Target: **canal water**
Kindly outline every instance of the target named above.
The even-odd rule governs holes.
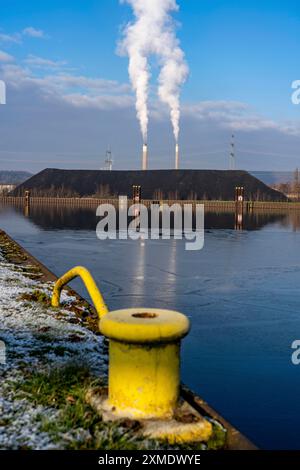
[[[300,337],[300,216],[296,214],[248,214],[244,221],[244,230],[236,231],[234,213],[207,213],[205,219],[205,245],[201,251],[185,251],[185,240],[101,241],[96,238],[95,230],[97,219],[93,210],[62,208],[33,207],[25,218],[22,209],[0,207],[0,228],[5,230],[58,276],[75,265],[83,265],[91,270],[103,292],[110,309],[138,306],[161,307],[182,311],[190,317],[192,324],[191,334],[184,340],[182,354],[182,371],[183,381],[251,439],[261,448],[278,449],[300,449],[299,431],[300,417],[300,366],[291,364],[292,342]],[[81,294],[86,295],[81,283],[77,280],[72,284]]]

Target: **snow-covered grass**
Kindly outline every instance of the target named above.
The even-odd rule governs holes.
[[[4,342],[6,350],[6,364],[0,364],[0,448],[25,448],[44,449],[53,446],[57,448],[57,443],[51,443],[51,439],[47,434],[39,431],[39,415],[50,420],[57,415],[58,410],[49,406],[35,405],[32,400],[25,397],[18,397],[17,391],[22,389],[22,384],[27,377],[38,372],[45,373],[54,368],[63,368],[71,362],[85,365],[90,370],[91,376],[99,377],[105,373],[105,356],[103,352],[103,341],[101,337],[81,326],[79,321],[73,313],[66,309],[56,311],[40,302],[25,300],[26,295],[29,299],[32,292],[39,291],[49,296],[52,288],[51,283],[46,284],[32,279],[23,273],[19,267],[6,262],[0,254],[0,340]],[[63,300],[74,301],[64,293]]]

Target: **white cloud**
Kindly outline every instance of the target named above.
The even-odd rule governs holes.
[[[100,78],[94,78],[64,74],[59,73],[40,77],[35,76],[30,68],[21,66],[14,64],[3,64],[1,68],[3,79],[10,85],[17,89],[26,89],[26,87],[34,88],[40,95],[48,100],[51,99],[56,102],[59,100],[70,105],[78,107],[104,109],[127,108],[133,104],[133,100],[132,95],[128,93],[130,89],[129,84],[122,84],[116,81],[108,80]]]
[[[104,79],[100,78],[92,78],[84,76],[79,76],[67,74],[59,74],[54,77],[51,77],[54,82],[61,86],[70,88],[74,88],[87,89],[90,93],[101,92],[107,92],[120,94],[127,93],[131,93],[131,88],[129,84],[121,84],[117,81]]]
[[[73,75],[69,73],[63,73],[60,67],[64,66],[65,62],[51,60],[31,55],[26,60],[26,68],[3,60],[1,68],[3,78],[7,83],[18,89],[32,87],[47,101],[66,103],[73,107],[89,109],[129,109],[135,105],[129,84],[101,78],[93,78],[81,75]],[[182,116],[197,122],[208,123],[216,128],[231,131],[251,132],[272,130],[288,136],[300,136],[300,123],[296,121],[286,122],[278,122],[256,113],[254,109],[246,103],[231,101],[205,101],[198,103],[182,104]],[[163,122],[167,120],[167,109],[157,103],[154,99],[151,105],[151,112],[152,120]],[[52,73],[46,73],[42,76],[36,76],[29,66],[38,67],[42,70],[51,69]]]
[[[0,156],[0,166],[9,164],[19,169],[23,162],[24,168],[36,170],[52,166],[98,168],[105,151],[107,143],[111,141],[118,168],[133,168],[139,166],[140,136],[134,110],[134,98],[127,84],[101,78],[61,73],[61,69],[44,70],[40,68],[36,74],[29,64],[21,66],[15,63],[0,63],[0,75],[7,84],[10,105],[4,109],[5,115],[0,128],[0,138],[3,149]],[[300,128],[298,122],[275,122],[257,114],[253,108],[243,102],[225,101],[207,101],[198,103],[183,103],[181,146],[183,167],[227,168],[230,136],[233,129],[237,134],[237,155],[240,168],[263,169],[280,169],[296,167],[300,136]],[[151,162],[153,168],[166,168],[173,164],[173,139],[167,111],[157,102],[153,101],[150,137],[152,157]],[[16,126],[16,116],[22,122],[22,126]]]
[[[12,62],[14,61],[14,57],[11,55],[1,50],[0,51],[0,62]]]
[[[8,34],[0,33],[0,42],[5,43],[15,43],[20,44],[21,42],[21,37],[19,33],[12,34]]]
[[[205,101],[200,103],[184,105],[182,111],[185,116],[193,117],[195,119],[203,121],[213,121],[220,127],[232,130],[249,132],[250,131],[275,130],[288,135],[296,135],[300,136],[300,122],[277,122],[271,119],[267,119],[255,112],[252,107],[247,104],[242,102],[226,101]]]
[[[47,59],[30,54],[25,60],[24,62],[29,65],[33,67],[39,68],[50,69],[58,69],[68,64],[67,63],[66,61],[55,61],[48,59]]]
[[[34,88],[36,92],[49,101],[65,103],[73,107],[89,109],[129,109],[135,105],[129,84],[101,78],[93,78],[81,75],[73,75],[69,73],[62,73],[60,67],[64,66],[65,62],[52,60],[30,55],[26,60],[27,68],[11,63],[3,63],[1,67],[2,75],[6,82],[18,89],[25,88],[29,86]],[[204,123],[209,123],[216,128],[223,129],[230,131],[253,132],[265,130],[272,130],[290,136],[300,136],[300,123],[296,121],[286,122],[277,122],[260,115],[250,106],[244,102],[226,101],[205,101],[198,103],[182,104],[182,117],[191,119],[195,122],[200,121]],[[151,105],[151,114],[153,121],[167,121],[167,110],[154,100]],[[36,76],[29,66],[52,70],[51,74],[46,73],[42,76]]]
[[[30,26],[23,29],[22,34],[26,36],[28,36],[34,38],[44,38],[45,36],[45,35],[44,31],[37,29],[31,26]]]
[[[64,101],[73,105],[77,107],[93,109],[92,108],[105,110],[106,109],[128,108],[134,105],[134,101],[133,97],[125,95],[121,96],[109,95],[92,96],[76,94],[67,94],[62,97]]]
[[[29,74],[28,76],[29,71],[15,64],[3,64],[1,67],[1,74],[3,78],[7,83],[16,88],[20,88],[26,83],[29,78]]]
[[[44,31],[35,28],[31,26],[24,28],[21,32],[11,33],[8,34],[3,32],[0,32],[0,43],[15,44],[22,44],[22,36],[24,37],[25,36],[33,38],[45,38],[46,36],[44,32]]]

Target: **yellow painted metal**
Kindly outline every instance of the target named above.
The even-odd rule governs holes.
[[[62,288],[68,283],[78,276],[82,279],[94,304],[99,316],[99,328],[101,333],[110,339],[109,352],[109,388],[107,406],[115,415],[140,419],[168,419],[172,418],[179,400],[180,390],[180,341],[188,333],[190,326],[188,318],[179,312],[159,309],[128,309],[109,312],[102,296],[94,280],[88,270],[83,267],[75,267],[59,279],[55,284],[52,297],[52,307],[59,307]]]
[[[178,403],[180,391],[180,340],[189,332],[189,320],[179,312],[156,309],[128,309],[111,312],[100,320],[99,324],[101,333],[110,338],[109,365],[109,388],[108,405],[115,414],[140,419],[148,419],[152,418],[167,419],[172,417]]]
[[[114,409],[117,414],[138,419],[160,418],[165,419],[171,418],[177,405],[179,397],[180,374],[179,359],[179,342],[160,345],[140,345],[126,344],[110,340],[109,353],[109,393],[108,402]]]
[[[194,422],[186,422],[183,417],[183,421],[180,421],[180,416],[176,419],[160,422],[152,420],[146,422],[144,428],[144,435],[149,438],[157,440],[168,441],[168,443],[172,445],[190,443],[202,442],[207,442],[212,435],[213,429],[212,425],[209,421],[198,414],[198,416],[192,408],[188,415],[189,418],[194,417]]]
[[[168,343],[182,338],[188,333],[190,326],[188,318],[179,312],[168,310],[148,308],[130,309],[123,309],[110,312],[109,316],[103,318],[99,325],[101,333],[108,338],[127,343],[137,343],[141,344],[152,343]]]
[[[90,273],[85,267],[77,266],[69,271],[56,282],[54,288],[51,303],[52,307],[60,307],[60,302],[61,292],[64,286],[70,282],[77,277],[80,277],[84,283],[91,298],[98,314],[99,318],[101,318],[108,313],[108,309],[102,296],[93,278]]]

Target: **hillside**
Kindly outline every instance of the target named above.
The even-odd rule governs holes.
[[[161,199],[166,198],[173,199],[189,199],[193,198],[215,200],[234,200],[234,187],[239,186],[244,186],[247,199],[274,200],[286,200],[285,196],[278,192],[273,190],[245,171],[195,170],[159,170],[137,171],[113,171],[45,169],[22,184],[14,191],[13,195],[23,195],[26,189],[31,190],[32,195],[51,196],[92,196],[96,195],[100,197],[124,195],[132,197],[132,185],[142,185],[142,198],[147,199]]]
[[[0,171],[0,184],[18,184],[22,183],[32,176],[32,174],[28,172],[22,171]]]

